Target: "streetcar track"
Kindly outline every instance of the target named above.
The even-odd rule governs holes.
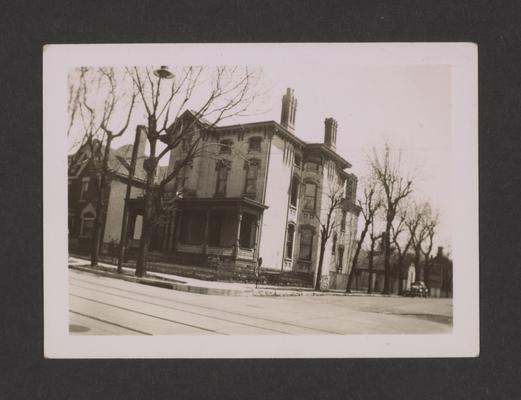
[[[173,320],[138,311],[133,310],[125,307],[115,305],[97,300],[92,299],[74,294],[69,295],[75,297],[88,301],[119,309],[126,311],[132,312],[138,314],[165,321],[194,328],[197,329],[213,333],[227,335],[226,333],[222,333],[208,328],[201,327],[194,325]]]
[[[243,322],[235,321],[206,314],[197,312],[189,311],[185,309],[169,306],[153,302],[142,300],[137,300],[131,297],[118,294],[110,293],[110,292],[92,288],[75,284],[72,284],[71,286],[80,288],[121,298],[131,300],[136,302],[141,303],[152,305],[160,307],[167,309],[173,310],[195,315],[226,322],[238,325],[241,325],[269,331],[276,332],[282,334],[287,334],[287,332],[271,328],[268,328]]]
[[[149,335],[151,336],[153,334],[146,332],[142,331],[109,321],[96,317],[89,315],[76,311],[69,309],[69,312],[75,314],[100,322],[111,325],[131,331],[145,335]]]
[[[229,314],[241,316],[273,323],[280,324],[313,331],[321,332],[329,334],[341,335],[342,333],[319,328],[310,327],[289,322],[275,320],[271,319],[233,311],[222,310],[222,309],[200,305],[196,305],[191,303],[160,296],[154,296],[140,292],[136,292],[131,290],[123,289],[97,282],[81,279],[74,277],[70,277],[71,279],[87,283],[92,285],[101,286],[120,291],[151,298],[156,298],[171,302],[214,311],[230,313]]]

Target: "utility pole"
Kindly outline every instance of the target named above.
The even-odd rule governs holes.
[[[131,195],[132,183],[132,179],[134,178],[136,163],[137,163],[138,149],[140,143],[140,139],[142,132],[145,128],[145,127],[139,124],[136,128],[136,132],[134,144],[133,144],[131,160],[129,168],[128,180],[126,190],[122,223],[122,226],[120,238],[119,255],[117,268],[117,272],[120,273],[122,272],[122,267],[126,252],[127,248],[128,213],[128,205],[127,205]]]

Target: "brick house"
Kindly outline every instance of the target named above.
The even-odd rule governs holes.
[[[94,163],[96,157],[92,154],[103,154],[104,149],[98,150],[100,145],[99,141],[95,141],[91,144],[85,144],[80,147],[77,152],[68,156],[68,227],[69,251],[87,253],[91,252],[93,230],[96,213],[98,173]],[[119,243],[121,232],[121,226],[129,171],[129,167],[133,145],[126,145],[116,149],[111,149],[109,155],[109,166],[108,187],[105,202],[106,206],[105,217],[102,221],[102,249],[106,249],[111,244]],[[135,197],[141,194],[143,185],[144,171],[142,166],[146,135],[141,133],[137,154],[135,177],[132,182],[133,186],[130,197]]]

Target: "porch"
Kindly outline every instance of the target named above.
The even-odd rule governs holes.
[[[253,200],[245,198],[190,198],[176,200],[175,210],[163,219],[163,223],[154,230],[149,250],[163,253],[174,261],[184,264],[200,266],[209,266],[215,260],[236,266],[252,267],[256,264],[258,256],[258,246],[260,234],[260,224],[263,212],[268,207]],[[129,238],[135,237],[135,230],[136,222],[142,214],[142,207],[137,200],[129,201]]]

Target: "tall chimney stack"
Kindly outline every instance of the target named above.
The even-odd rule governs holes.
[[[290,130],[293,131],[295,127],[295,121],[297,105],[297,101],[294,95],[294,90],[290,88],[287,88],[286,94],[283,95],[282,100],[281,121],[281,125]]]
[[[326,118],[324,124],[325,124],[324,141],[325,145],[334,150],[336,149],[337,125],[338,127],[337,121],[333,118]]]

